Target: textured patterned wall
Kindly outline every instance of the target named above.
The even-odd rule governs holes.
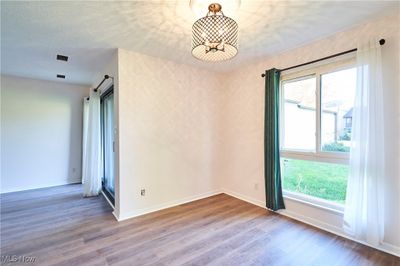
[[[120,159],[121,213],[131,213],[144,208],[151,208],[160,204],[210,192],[219,188],[214,168],[217,160],[218,144],[219,140],[216,136],[220,122],[220,92],[222,87],[218,76],[212,72],[201,70],[161,59],[119,49],[119,109]],[[140,197],[140,188],[146,188],[147,192],[145,197]]]

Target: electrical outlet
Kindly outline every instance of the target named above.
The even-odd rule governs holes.
[[[145,196],[145,189],[141,189],[141,193],[140,191],[141,196]]]

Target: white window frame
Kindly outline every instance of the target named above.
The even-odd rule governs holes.
[[[352,68],[356,67],[354,56],[331,63],[328,63],[299,71],[281,75],[280,86],[280,114],[279,121],[280,119],[280,156],[283,158],[330,163],[348,165],[349,161],[349,152],[332,152],[322,151],[321,142],[321,76],[330,73]],[[316,100],[316,139],[315,151],[309,151],[289,149],[284,149],[284,91],[283,86],[285,82],[300,80],[309,77],[316,77],[316,90],[315,94]],[[344,206],[341,204],[304,194],[285,190],[283,190],[284,197],[319,207],[337,212],[343,212]]]

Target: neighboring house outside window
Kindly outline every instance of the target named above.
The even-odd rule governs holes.
[[[351,132],[352,120],[352,114],[353,108],[351,108],[343,117],[345,120],[345,128]]]

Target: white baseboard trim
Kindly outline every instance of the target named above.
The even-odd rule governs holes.
[[[276,212],[277,213],[312,226],[331,233],[342,237],[356,242],[379,250],[393,255],[399,257],[400,257],[400,247],[384,242],[379,246],[371,245],[363,241],[358,240],[346,234],[343,229],[320,221],[291,211],[285,210],[281,210]],[[233,191],[228,189],[223,188],[221,192],[231,196],[247,202],[265,209],[267,209],[265,206],[265,202],[255,199]]]
[[[144,208],[131,212],[125,214],[121,214],[121,213],[118,215],[114,214],[114,215],[118,221],[121,221],[136,217],[154,212],[173,207],[183,204],[198,200],[219,194],[223,193],[222,192],[221,190],[214,190],[209,192],[208,192],[176,200],[146,208]]]
[[[120,221],[119,216],[115,207],[108,198],[105,194],[103,190],[101,190],[101,193],[106,200],[113,210],[112,213],[113,215],[117,221]]]
[[[400,248],[390,244],[384,242],[378,246],[372,245],[366,242],[356,239],[349,235],[345,233],[343,229],[320,221],[300,214],[285,210],[281,210],[277,212],[277,213],[312,226],[331,233],[342,237],[359,243],[390,254],[400,257]]]
[[[115,209],[115,207],[114,206],[105,194],[103,190],[101,190],[101,193],[106,200],[113,209],[114,211]]]
[[[82,183],[82,180],[79,178],[75,179],[69,179],[62,182],[58,182],[46,185],[43,186],[43,185],[36,187],[32,187],[13,189],[1,191],[0,195],[1,194],[3,194],[17,192],[25,191],[38,189],[55,187],[65,185]]]
[[[221,191],[226,194],[239,199],[247,202],[252,204],[266,209],[265,204],[265,202],[249,197],[237,192],[235,192],[231,190],[224,188],[222,188]]]
[[[116,212],[115,208],[114,211],[112,213],[116,220],[119,221],[120,221],[119,216]]]
[[[384,251],[389,253],[395,256],[400,257],[400,247],[396,246],[386,242],[382,242],[384,243],[381,243],[381,245],[383,249],[382,251]],[[393,251],[394,252],[388,252],[389,251]],[[387,249],[388,251],[386,251]]]
[[[117,209],[116,211],[115,207],[108,198],[105,194],[103,190],[101,190],[101,193],[106,200],[113,210],[112,213],[116,220],[119,221],[119,215],[117,213]]]

